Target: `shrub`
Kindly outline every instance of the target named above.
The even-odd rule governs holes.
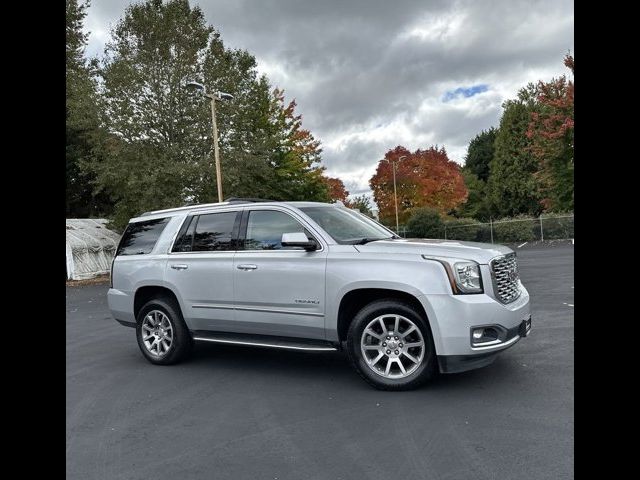
[[[442,218],[437,210],[425,207],[414,209],[406,225],[409,236],[423,238],[444,238],[444,224]]]
[[[481,233],[482,227],[480,222],[472,218],[450,218],[445,221],[446,229],[446,238],[451,240],[474,241],[478,241]]]
[[[525,215],[521,215],[511,218],[504,218],[497,222],[493,223],[494,243],[502,243],[519,242],[532,241],[540,238],[539,227],[539,222],[537,218],[533,218]]]

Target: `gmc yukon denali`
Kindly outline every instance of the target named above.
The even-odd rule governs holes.
[[[113,317],[123,325],[135,328],[138,345],[146,360],[156,365],[169,365],[185,359],[197,341],[304,351],[328,351],[345,350],[356,371],[373,387],[388,390],[406,390],[424,383],[438,373],[461,372],[490,364],[498,354],[529,334],[531,321],[528,293],[519,279],[516,254],[506,246],[469,242],[400,238],[390,230],[363,215],[340,204],[259,201],[250,199],[231,199],[225,202],[154,211],[129,220],[113,260],[108,302]]]

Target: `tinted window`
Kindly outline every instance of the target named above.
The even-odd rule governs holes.
[[[192,251],[193,232],[194,232],[196,221],[195,217],[191,216],[186,219],[177,237],[173,247],[172,252],[187,252]]]
[[[265,211],[251,211],[249,214],[245,244],[245,249],[252,250],[276,250],[286,248],[297,248],[295,247],[282,247],[281,243],[282,233],[305,232],[309,236],[302,225],[289,215],[278,211]]]
[[[234,249],[232,239],[233,229],[237,212],[224,212],[204,215],[200,215],[197,219],[193,244],[193,251],[211,251],[230,250]]]
[[[129,224],[126,229],[119,244],[116,255],[124,255],[147,254],[152,251],[158,239],[170,218],[163,218],[139,222]]]

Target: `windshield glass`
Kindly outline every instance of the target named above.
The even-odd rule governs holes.
[[[371,241],[387,239],[394,237],[393,233],[358,212],[342,207],[302,207],[301,210],[310,217],[332,237],[338,244],[352,244],[360,242],[364,240]]]

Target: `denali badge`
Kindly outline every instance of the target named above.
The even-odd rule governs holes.
[[[320,303],[318,300],[302,299],[294,299],[295,303],[308,304],[316,304],[316,305]]]

